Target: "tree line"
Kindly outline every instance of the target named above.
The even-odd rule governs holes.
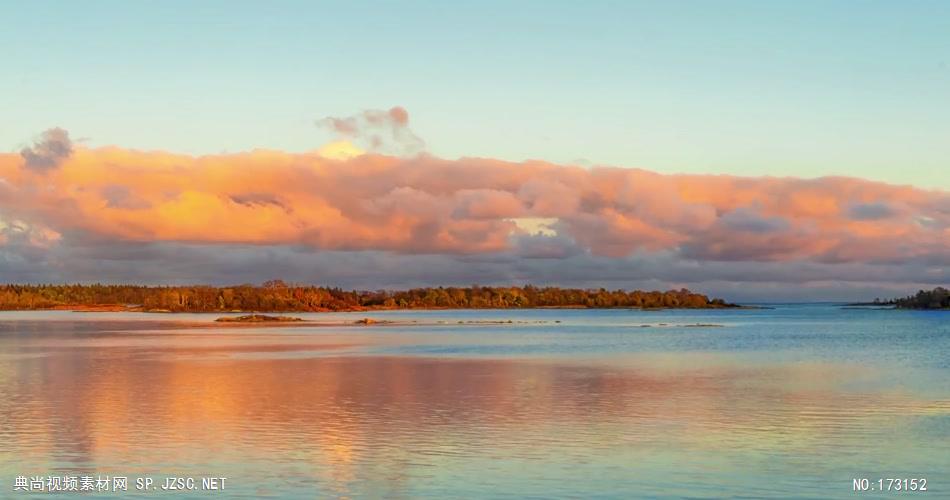
[[[937,287],[932,290],[919,290],[916,294],[901,298],[894,299],[883,304],[890,304],[894,305],[898,308],[911,309],[950,309],[950,290],[943,287]]]
[[[460,308],[464,309],[501,308],[577,307],[582,308],[715,308],[734,307],[721,299],[710,299],[705,295],[692,292],[686,289],[666,291],[636,291],[525,286],[517,287],[490,287],[474,285],[470,287],[433,287],[396,291],[348,291],[337,288],[290,284],[275,279],[262,285],[212,286],[159,286],[91,284],[39,285],[0,284],[0,310],[22,310],[119,305],[124,309],[148,311],[199,312],[248,311],[273,312],[310,312],[388,309]]]

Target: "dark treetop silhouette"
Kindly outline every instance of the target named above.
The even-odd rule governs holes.
[[[950,290],[942,287],[937,287],[931,291],[919,290],[916,294],[901,298],[895,299],[891,301],[897,308],[916,309],[950,309]]]

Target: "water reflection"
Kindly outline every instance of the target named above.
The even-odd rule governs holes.
[[[824,482],[786,484],[795,495],[829,497],[828,482],[845,489],[849,474],[874,471],[925,474],[945,470],[948,458],[931,440],[947,434],[948,401],[892,391],[843,389],[848,381],[860,379],[866,370],[818,363],[750,366],[723,362],[680,365],[673,369],[635,357],[598,364],[505,360],[333,355],[333,351],[350,347],[339,336],[272,335],[180,332],[172,337],[161,333],[105,334],[100,331],[87,337],[5,338],[5,351],[22,354],[0,360],[0,449],[4,483],[17,474],[76,473],[227,475],[234,495],[287,497],[336,496],[475,496],[499,491],[546,496],[602,494],[609,495],[721,495],[737,490],[774,494],[782,477],[817,477]],[[322,350],[321,356],[271,358],[268,353]]]

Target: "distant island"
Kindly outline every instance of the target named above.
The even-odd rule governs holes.
[[[89,311],[201,312],[316,312],[403,309],[614,308],[633,308],[652,309],[671,308],[712,309],[741,307],[684,289],[667,291],[636,291],[525,286],[519,287],[451,287],[419,288],[401,291],[347,291],[335,288],[288,284],[278,279],[259,285],[244,285],[220,287],[202,286],[81,285],[0,285],[0,310],[30,310],[59,309]]]
[[[915,294],[900,298],[885,300],[876,299],[871,302],[851,304],[857,306],[891,306],[901,309],[934,310],[950,310],[950,290],[943,287],[937,287],[932,290],[920,290]]]

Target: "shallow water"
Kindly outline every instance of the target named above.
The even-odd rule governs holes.
[[[854,478],[927,478],[927,498],[950,496],[950,313],[843,309],[835,305],[777,305],[775,309],[715,311],[539,310],[517,311],[435,311],[302,315],[319,321],[352,321],[362,316],[398,320],[400,325],[275,327],[209,326],[216,315],[156,315],[121,313],[2,312],[0,320],[0,497],[28,497],[13,490],[16,476],[129,476],[128,493],[101,493],[100,497],[283,498],[346,497],[571,497],[575,498],[690,497],[889,497],[896,493],[852,492]],[[224,491],[135,491],[134,478],[152,477],[159,487],[168,476],[227,477]],[[513,320],[511,324],[464,323]]]

